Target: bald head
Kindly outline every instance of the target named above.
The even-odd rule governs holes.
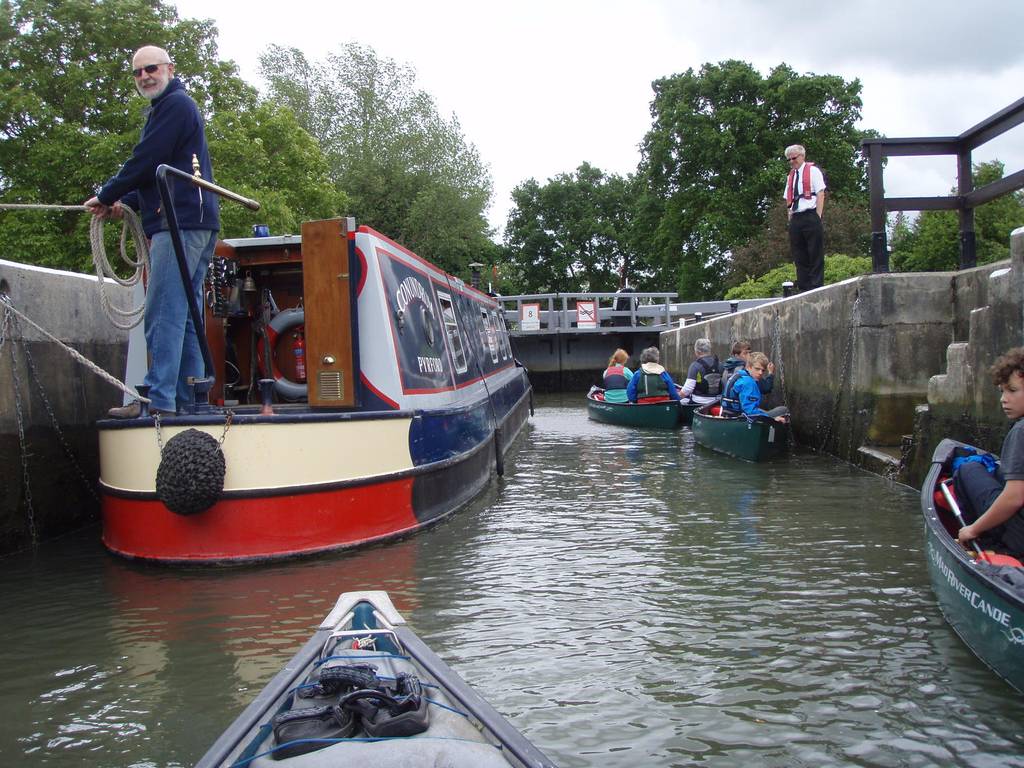
[[[132,69],[143,67],[152,64],[171,64],[171,59],[168,53],[165,49],[155,46],[143,46],[134,53],[132,60]]]
[[[163,94],[174,75],[174,66],[167,51],[157,46],[144,46],[136,51],[132,59],[132,72],[138,92],[144,97],[153,100]]]

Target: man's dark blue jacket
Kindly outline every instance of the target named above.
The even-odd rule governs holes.
[[[203,179],[213,182],[213,173],[201,115],[196,104],[188,95],[179,79],[174,77],[160,96],[152,100],[150,110],[139,141],[132,154],[116,175],[106,182],[97,195],[99,201],[108,206],[119,200],[142,214],[142,223],[146,235],[152,237],[156,232],[168,229],[155,179],[157,166],[165,163],[192,175],[192,156],[198,156]],[[173,200],[179,226],[182,230],[197,229],[220,230],[218,196],[181,180],[170,177],[173,181]]]

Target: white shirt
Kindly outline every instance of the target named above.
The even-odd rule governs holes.
[[[817,195],[826,189],[824,177],[817,165],[811,164],[810,171],[811,191],[816,195],[809,198],[802,197],[803,191],[803,169],[806,162],[797,167],[796,184],[796,195],[798,202],[795,211],[797,213],[816,208]],[[783,198],[786,199],[789,183],[789,176],[787,175],[786,183],[783,193]]]

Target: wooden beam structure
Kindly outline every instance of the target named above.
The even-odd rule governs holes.
[[[873,269],[876,273],[889,271],[889,259],[885,228],[887,211],[957,210],[960,218],[960,269],[976,266],[974,219],[975,208],[998,197],[1024,188],[1024,169],[975,190],[973,184],[971,152],[979,146],[1024,122],[1024,97],[954,137],[871,138],[861,141],[861,153],[868,162],[870,207],[872,232],[872,255]],[[886,197],[884,191],[884,160],[889,157],[904,156],[930,156],[953,155],[957,158],[958,179],[956,195],[949,196],[915,197]]]

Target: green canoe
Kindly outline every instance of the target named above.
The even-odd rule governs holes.
[[[597,397],[604,392],[596,387],[587,395],[588,417],[599,422],[624,426],[650,428],[660,428],[669,429],[678,427],[683,422],[684,412],[678,401],[670,401],[640,404],[634,403],[616,403],[606,402]]]
[[[705,406],[694,410],[692,428],[696,442],[714,450],[749,461],[756,462],[767,460],[785,451],[789,435],[789,425],[769,419],[749,419],[745,416],[717,416],[710,413],[712,407]]]
[[[960,526],[940,486],[941,482],[952,475],[951,464],[954,458],[969,451],[984,452],[946,438],[935,449],[930,470],[922,486],[921,501],[925,533],[925,556],[933,590],[945,619],[977,657],[1018,691],[1024,692],[1024,568],[978,561],[982,558],[963,548],[954,537]]]

